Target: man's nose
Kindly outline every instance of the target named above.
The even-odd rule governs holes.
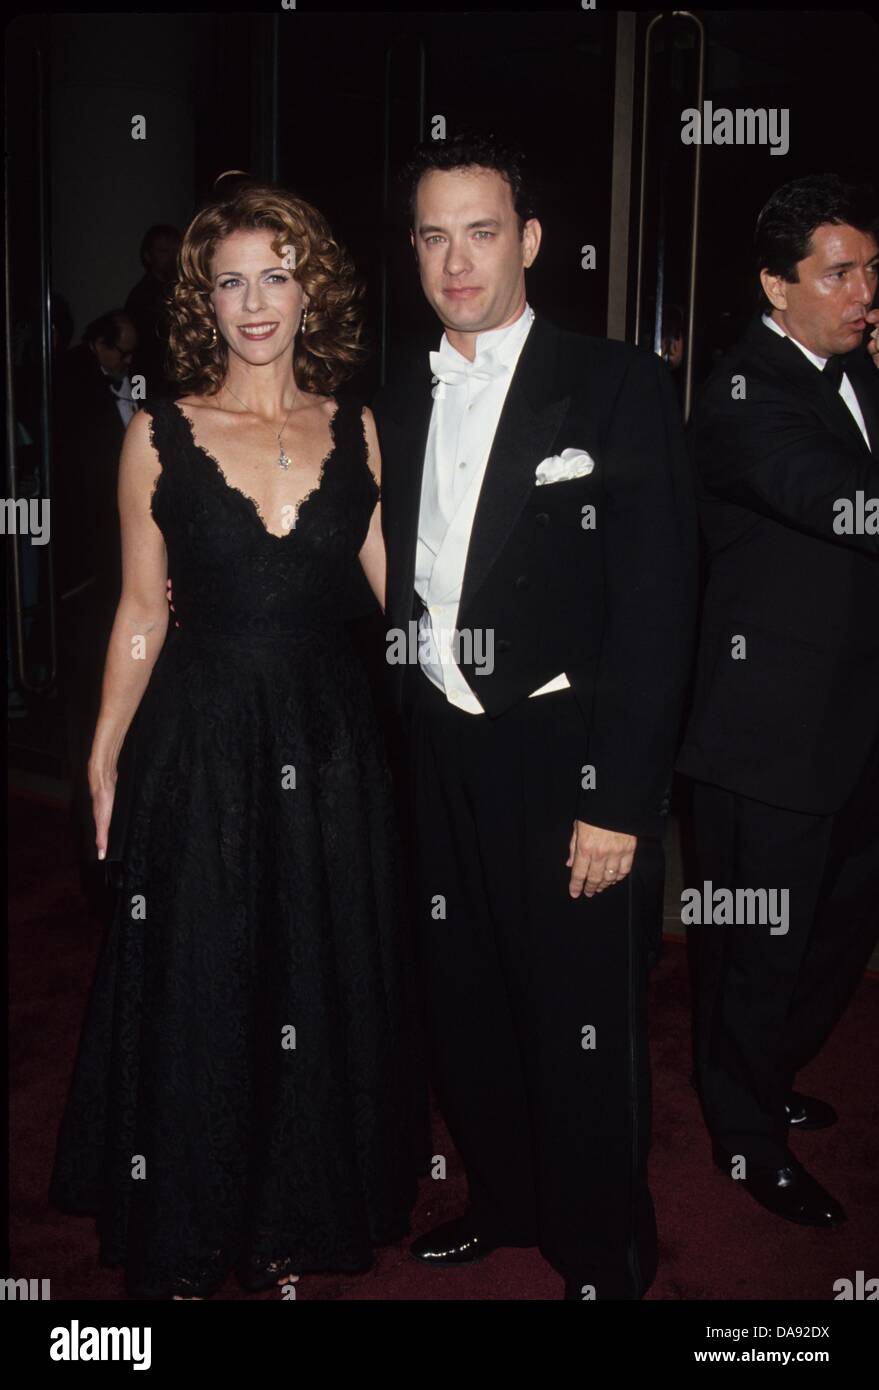
[[[445,269],[447,274],[459,274],[467,270],[470,262],[466,251],[466,247],[457,245],[452,241],[448,249],[445,261]]]
[[[871,304],[875,291],[875,284],[871,283],[865,271],[862,271],[858,277],[853,278],[852,285],[852,294],[856,303],[860,303],[867,307]]]

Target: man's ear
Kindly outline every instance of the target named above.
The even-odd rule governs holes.
[[[760,272],[760,282],[765,294],[774,309],[785,310],[787,306],[786,282],[781,276],[772,274],[763,268]]]
[[[530,268],[536,259],[538,253],[542,235],[542,228],[540,223],[535,217],[526,221],[523,227],[523,238],[525,254],[525,269]]]

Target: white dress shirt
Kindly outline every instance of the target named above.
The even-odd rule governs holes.
[[[455,706],[476,715],[485,711],[454,660],[453,635],[457,622],[465,564],[478,500],[496,429],[514,371],[535,315],[527,303],[519,318],[507,326],[478,334],[472,363],[452,346],[444,332],[438,353],[430,353],[431,370],[438,373],[423,469],[414,586],[426,607],[418,626],[418,657],[421,670]],[[485,634],[472,635],[477,683],[479,666],[494,654]],[[570,687],[563,672],[531,695]]]
[[[116,400],[117,409],[125,429],[133,416],[137,411],[137,404],[132,397],[132,385],[128,375],[118,380],[111,378],[109,373],[102,366],[101,371],[107,379],[112,393]]]
[[[843,372],[840,383],[839,392],[860,429],[869,450],[870,443],[862,413],[854,391],[847,375]],[[780,336],[789,338],[800,350],[819,370],[823,370],[827,359],[818,356],[789,334],[773,319],[765,313],[761,316],[763,323]]]

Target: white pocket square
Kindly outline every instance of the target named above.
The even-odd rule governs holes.
[[[536,485],[548,484],[577,478],[591,473],[595,466],[595,460],[584,450],[573,448],[566,448],[561,454],[544,459],[536,468]]]

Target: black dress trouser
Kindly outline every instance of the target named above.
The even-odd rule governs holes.
[[[789,1160],[785,1106],[798,1071],[819,1052],[863,976],[879,929],[879,743],[847,804],[834,815],[810,815],[770,806],[713,785],[695,783],[693,809],[698,877],[718,888],[789,888],[788,931],[774,933],[758,924],[689,926],[688,939],[694,999],[694,1049],[697,1078],[706,1122],[714,1140],[730,1154],[743,1155],[751,1169],[784,1166]]]
[[[497,719],[457,709],[414,664],[407,669],[403,690],[416,847],[416,942],[428,1017],[428,1036],[434,1084],[468,1177],[471,1207],[482,1231],[502,1245],[537,1246],[558,1272],[594,1286],[596,1298],[639,1298],[654,1279],[657,1258],[655,1215],[646,1178],[650,1128],[650,1084],[646,1008],[646,948],[662,888],[662,847],[658,841],[640,840],[629,879],[590,899],[569,897],[567,859],[585,747],[584,720],[570,688],[525,700]]]

